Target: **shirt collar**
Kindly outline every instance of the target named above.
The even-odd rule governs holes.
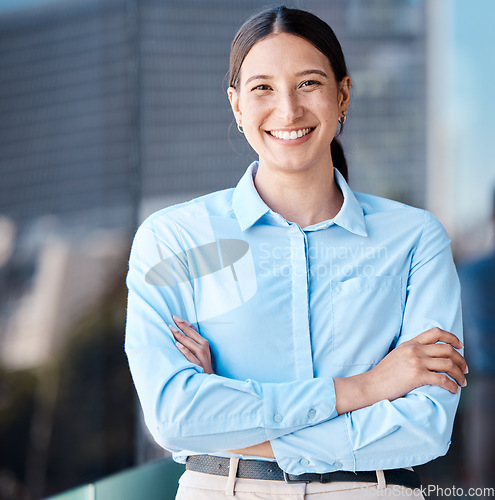
[[[258,167],[258,162],[254,161],[247,169],[235,188],[233,195],[232,205],[242,231],[246,230],[252,226],[264,215],[271,210],[264,202],[259,195],[254,184],[254,180]],[[313,225],[315,229],[325,226],[328,227],[332,222],[349,231],[361,236],[367,236],[364,214],[361,206],[342,175],[337,169],[334,168],[335,178],[344,196],[344,202],[339,212],[332,221],[327,221]]]
[[[344,199],[343,205],[338,213],[333,220],[334,223],[349,231],[358,235],[366,237],[368,235],[365,222],[364,212],[358,200],[341,173],[335,168],[334,169],[335,179],[342,192]]]
[[[251,163],[235,188],[233,196],[232,205],[242,231],[244,231],[253,225],[266,213],[271,210],[264,202],[259,195],[254,184],[254,177],[258,168],[258,161]]]

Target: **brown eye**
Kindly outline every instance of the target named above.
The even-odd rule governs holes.
[[[316,86],[321,85],[321,82],[314,80],[309,80],[304,82],[301,84],[301,88],[302,87]]]
[[[270,88],[269,86],[264,84],[260,84],[252,89],[252,91],[261,90],[261,91],[266,90],[270,90]]]

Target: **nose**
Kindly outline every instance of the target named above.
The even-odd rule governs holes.
[[[287,91],[279,94],[279,98],[277,104],[277,110],[280,117],[288,124],[292,123],[301,117],[303,113],[303,109],[301,104],[296,93],[291,91]]]

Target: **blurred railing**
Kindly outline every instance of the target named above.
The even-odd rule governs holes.
[[[173,500],[176,494],[179,477],[185,470],[183,465],[177,463],[170,459],[166,459],[153,462],[147,465],[133,468],[97,481],[45,499],[46,500],[143,500]]]

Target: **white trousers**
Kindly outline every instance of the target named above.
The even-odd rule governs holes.
[[[394,498],[425,499],[420,491],[397,485],[386,485],[383,471],[377,471],[377,481],[372,483],[346,482],[319,483],[317,482],[288,484],[284,481],[236,478],[238,459],[234,458],[230,461],[229,477],[215,475],[186,470],[180,479],[176,500],[228,500],[228,497],[234,497],[238,500],[325,500],[355,500],[367,498]]]

